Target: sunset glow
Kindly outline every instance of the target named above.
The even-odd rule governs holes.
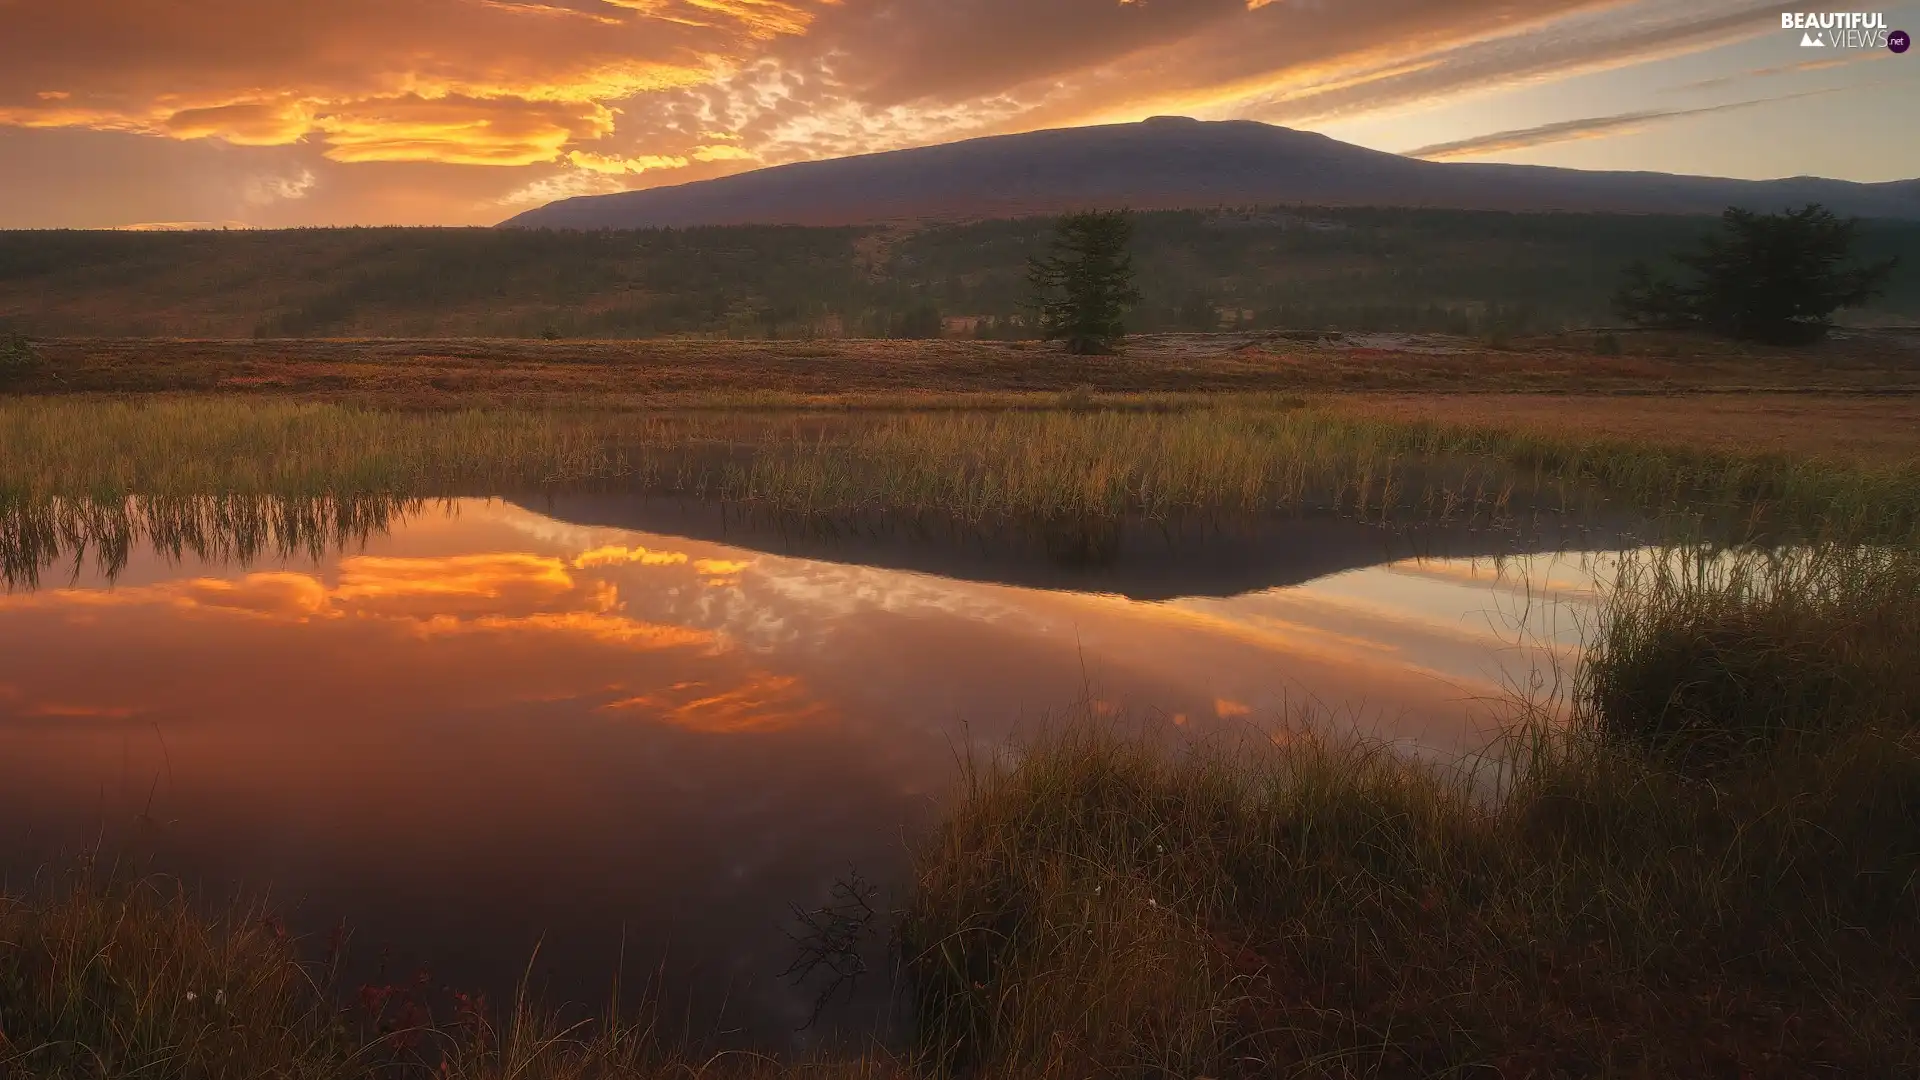
[[[1639,0],[1450,0],[1444,4],[1373,0],[1337,5],[1278,1],[960,0],[352,0],[322,5],[264,0],[162,6],[125,0],[4,0],[0,55],[0,227],[121,227],[158,222],[272,226],[351,223],[488,224],[552,199],[695,180],[761,166],[1004,133],[1179,113],[1209,119],[1248,118],[1318,130],[1365,145],[1438,157],[1762,176],[1810,173],[1873,181],[1920,174],[1920,154],[1909,141],[1863,139],[1862,111],[1912,94],[1920,67],[1871,51],[1806,59],[1779,29],[1779,5],[1725,0],[1676,5]],[[1749,135],[1784,123],[1806,134],[1794,144]],[[1910,3],[1887,17],[1920,24]]]

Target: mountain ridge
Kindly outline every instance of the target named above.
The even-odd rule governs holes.
[[[1520,164],[1431,162],[1344,143],[1324,135],[1244,120],[1207,122],[1180,117],[1155,117],[1138,123],[1055,129],[776,166],[678,185],[562,200],[514,216],[501,227],[580,229],[746,225],[861,225],[1003,218],[1122,206],[1143,210],[1201,209],[1222,206],[1363,206],[1537,212],[1715,213],[1732,204],[1766,211],[1816,201],[1848,216],[1920,220],[1920,179],[1867,184],[1808,176],[1769,180],[1746,180],[1644,171],[1593,171]]]

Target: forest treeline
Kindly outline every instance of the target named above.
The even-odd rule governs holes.
[[[1046,249],[1053,221],[1034,218],[907,229],[736,226],[669,230],[570,232],[506,229],[331,229],[207,232],[0,232],[0,330],[43,336],[346,337],[354,336],[639,337],[683,335],[744,338],[1032,336],[1027,258]],[[1524,214],[1400,209],[1158,211],[1136,215],[1132,248],[1142,300],[1127,322],[1137,332],[1240,328],[1516,332],[1608,324],[1622,268],[1637,259],[1656,264],[1712,227],[1712,218],[1614,214]],[[1863,258],[1902,257],[1902,269],[1870,309],[1850,314],[1855,322],[1920,319],[1920,223],[1867,222],[1858,247]]]

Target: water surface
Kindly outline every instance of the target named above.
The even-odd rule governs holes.
[[[134,549],[110,580],[95,567],[0,596],[0,865],[12,882],[96,842],[141,856],[211,892],[268,887],[307,930],[348,919],[363,966],[431,961],[441,981],[502,992],[539,948],[536,976],[558,997],[600,996],[624,953],[630,981],[661,970],[674,988],[666,1004],[702,1035],[725,1030],[758,1044],[801,1042],[816,990],[787,984],[789,903],[817,904],[854,867],[900,899],[911,838],[935,818],[960,754],[993,752],[1083,699],[1097,716],[1198,738],[1245,738],[1314,703],[1322,720],[1441,755],[1483,745],[1503,694],[1571,658],[1596,566],[1587,556],[1537,553],[1571,542],[1617,547],[1619,534],[1432,529],[1406,534],[1330,519],[1194,539],[1134,532],[1095,546],[1101,558],[1063,557],[1057,543],[1004,549],[964,538],[777,530],[681,505],[583,497],[517,503],[469,499],[409,516],[344,552],[241,564]],[[874,979],[824,1025],[870,1030],[887,1009],[886,980]]]

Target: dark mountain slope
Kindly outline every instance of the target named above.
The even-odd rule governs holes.
[[[1211,122],[1159,117],[1142,123],[1044,131],[855,157],[787,165],[677,186],[565,200],[516,216],[506,226],[584,229],[739,224],[837,225],[1008,217],[1123,205],[1143,210],[1265,205],[1424,207],[1522,211],[1571,210],[1652,213],[1713,213],[1733,204],[1768,210],[1815,200],[1851,216],[1920,219],[1920,180],[1870,185],[1815,178],[1749,181],[1653,173],[1592,172],[1529,166],[1429,162],[1349,145],[1321,135],[1247,121]]]

